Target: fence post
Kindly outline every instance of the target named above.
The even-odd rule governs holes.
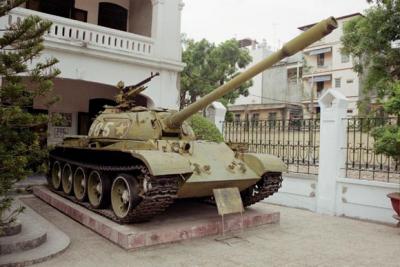
[[[327,214],[334,215],[336,207],[336,194],[337,186],[336,181],[338,177],[343,177],[346,158],[346,150],[344,149],[346,142],[346,120],[348,101],[344,95],[335,89],[330,89],[322,95],[318,101],[321,109],[320,124],[320,145],[318,182],[317,193],[317,212]]]

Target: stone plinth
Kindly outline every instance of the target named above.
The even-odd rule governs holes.
[[[222,229],[221,219],[217,212],[216,208],[210,205],[194,202],[187,202],[179,201],[173,205],[163,214],[156,217],[151,221],[146,223],[126,225],[120,225],[64,198],[52,192],[46,187],[40,186],[33,189],[34,194],[41,199],[70,217],[113,242],[126,249],[134,249],[179,241],[213,235],[222,235]],[[280,215],[278,212],[272,212],[268,210],[266,205],[261,203],[251,208],[247,209],[243,216],[244,228],[248,228],[273,223],[279,223]],[[240,230],[242,224],[242,220],[240,214],[236,215],[229,215],[224,218],[225,223],[224,232]]]

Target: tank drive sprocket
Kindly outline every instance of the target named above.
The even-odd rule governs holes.
[[[262,177],[257,183],[250,187],[240,193],[244,207],[247,207],[261,201],[266,198],[267,198],[277,192],[280,188],[282,184],[283,179],[282,178],[282,173],[265,173]],[[209,204],[215,205],[214,197],[205,198],[205,202]]]
[[[118,177],[123,176],[128,177],[132,177],[132,172],[136,173],[135,177],[140,177],[144,180],[139,181],[141,185],[145,179],[146,180],[147,186],[147,190],[140,195],[139,200],[135,202],[135,206],[129,209],[128,214],[122,218],[117,216],[112,210],[110,205],[100,209],[93,208],[87,201],[80,201],[75,197],[67,194],[63,191],[50,186],[50,189],[57,194],[74,202],[94,212],[121,224],[145,222],[166,210],[174,201],[177,197],[177,193],[179,188],[179,181],[181,178],[174,175],[168,176],[152,176],[144,165],[118,166],[109,166],[103,165],[85,164],[64,158],[55,156],[50,156],[51,167],[61,165],[69,164],[75,169],[82,168],[88,172],[90,170],[94,170],[100,172],[107,172],[108,176],[113,176]],[[52,170],[49,171],[48,180],[51,181]]]
[[[254,204],[272,195],[278,191],[282,184],[283,179],[282,178],[282,173],[265,173],[262,177],[256,184],[252,186],[241,192],[242,201],[244,206],[246,207]]]

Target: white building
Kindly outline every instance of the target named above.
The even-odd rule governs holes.
[[[265,41],[259,45],[255,40],[248,39],[244,39],[239,41],[241,43],[241,47],[245,47],[248,49],[249,53],[252,58],[252,62],[245,68],[249,68],[251,67],[263,59],[268,55],[272,53],[268,47]],[[235,101],[235,105],[262,104],[262,75],[258,75],[253,78],[253,85],[248,89],[249,93],[247,97],[240,95]]]
[[[235,104],[229,106],[229,111],[233,113],[235,120],[267,120],[282,119],[296,116],[302,113],[302,107],[301,103],[302,97],[302,81],[301,77],[302,67],[302,54],[298,53],[282,60],[253,78],[253,86],[249,88],[249,97],[241,96],[235,100]],[[241,46],[247,47],[252,58],[252,62],[248,68],[259,62],[274,52],[267,46],[265,41],[261,44],[256,44],[254,40],[248,39],[240,40]]]
[[[317,100],[327,89],[334,88],[344,94],[349,99],[348,116],[357,115],[357,104],[360,94],[360,80],[357,74],[353,69],[353,63],[351,58],[341,53],[342,44],[341,39],[343,32],[343,25],[348,21],[358,16],[363,16],[359,13],[356,13],[336,18],[338,22],[338,28],[330,34],[319,41],[309,46],[303,51],[306,63],[304,67],[303,77],[305,97],[303,103],[307,106],[313,106],[314,113],[319,113],[319,109]],[[303,32],[315,24],[299,27]],[[305,110],[312,110],[310,107]]]
[[[60,61],[57,67],[61,70],[61,74],[55,81],[54,93],[62,99],[47,111],[40,98],[34,101],[33,108],[39,112],[60,113],[67,118],[67,122],[61,126],[50,125],[50,133],[49,142],[59,142],[65,134],[86,134],[92,118],[100,111],[105,104],[112,104],[117,90],[115,86],[119,81],[124,81],[126,85],[134,84],[148,77],[151,72],[160,72],[160,76],[151,81],[147,90],[138,98],[137,102],[145,106],[160,106],[177,110],[179,101],[179,73],[185,65],[181,62],[180,24],[181,10],[184,4],[179,0],[109,0],[105,2],[97,0],[29,0],[25,6],[12,10],[7,16],[0,18],[0,23],[3,28],[30,15],[37,15],[54,23],[46,36],[43,58],[54,57]]]

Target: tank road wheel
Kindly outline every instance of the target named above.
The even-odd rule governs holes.
[[[106,175],[103,173],[98,172],[100,171],[92,171],[89,176],[87,189],[89,202],[93,208],[97,208],[96,209],[105,207],[109,202],[110,185],[110,181]]]
[[[73,174],[71,165],[67,163],[67,164],[64,165],[62,173],[62,178],[61,182],[63,191],[67,194],[70,195],[73,193]]]
[[[122,220],[126,219],[133,208],[139,203],[141,199],[138,194],[139,194],[139,187],[137,181],[132,177],[128,175],[123,174],[118,176],[113,182],[111,190],[111,203],[114,214],[118,217],[118,219]]]
[[[77,200],[81,201],[81,202],[86,200],[87,194],[87,180],[85,171],[82,167],[78,167],[75,172],[74,174],[73,181],[73,188],[74,194],[77,199]]]
[[[51,174],[50,185],[53,189],[58,190],[60,189],[61,185],[61,173],[62,173],[61,169],[61,165],[59,161],[55,161],[53,164],[51,171]]]

